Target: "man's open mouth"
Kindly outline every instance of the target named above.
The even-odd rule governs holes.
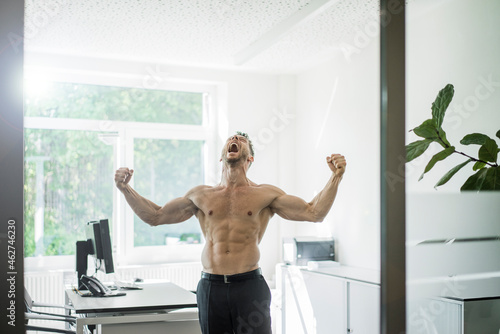
[[[239,150],[238,145],[235,143],[231,143],[233,144],[230,144],[228,151],[230,153],[234,153],[232,152],[237,153]]]

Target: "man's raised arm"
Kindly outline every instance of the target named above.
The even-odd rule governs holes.
[[[288,195],[281,191],[281,193],[270,205],[272,211],[285,219],[299,221],[322,222],[330,210],[335,199],[339,185],[345,171],[346,163],[344,156],[337,154],[333,154],[326,158],[328,165],[332,172],[330,179],[323,189],[316,195],[312,201],[308,203],[296,196]]]
[[[193,216],[196,212],[197,208],[191,200],[186,197],[179,197],[167,203],[162,207],[145,198],[140,195],[128,184],[133,174],[133,169],[122,167],[115,172],[115,178],[114,178],[116,186],[124,195],[127,202],[138,217],[149,225],[154,226],[165,224],[173,224],[182,222]]]

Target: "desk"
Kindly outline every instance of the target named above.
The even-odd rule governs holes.
[[[82,297],[70,288],[66,289],[66,301],[72,304],[77,314],[77,334],[84,334],[83,328],[87,325],[98,325],[99,333],[108,334],[118,333],[122,334],[131,333],[166,333],[170,330],[174,333],[200,333],[197,310],[196,295],[172,283],[166,282],[162,283],[142,283],[143,290],[126,290],[127,296],[107,297]]]

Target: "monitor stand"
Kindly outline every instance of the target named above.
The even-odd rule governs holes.
[[[83,290],[87,288],[82,284],[81,279],[82,275],[87,275],[88,263],[88,255],[91,254],[91,248],[88,241],[76,241],[76,266],[78,286],[78,290]]]

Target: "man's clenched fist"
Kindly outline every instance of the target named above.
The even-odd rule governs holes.
[[[122,189],[127,185],[132,177],[134,170],[126,167],[122,167],[115,171],[115,179],[114,177],[115,183],[117,188],[121,190]]]
[[[331,156],[327,156],[326,159],[327,163],[329,167],[335,175],[340,176],[344,174],[346,167],[346,161],[344,156],[339,154],[332,154]]]

